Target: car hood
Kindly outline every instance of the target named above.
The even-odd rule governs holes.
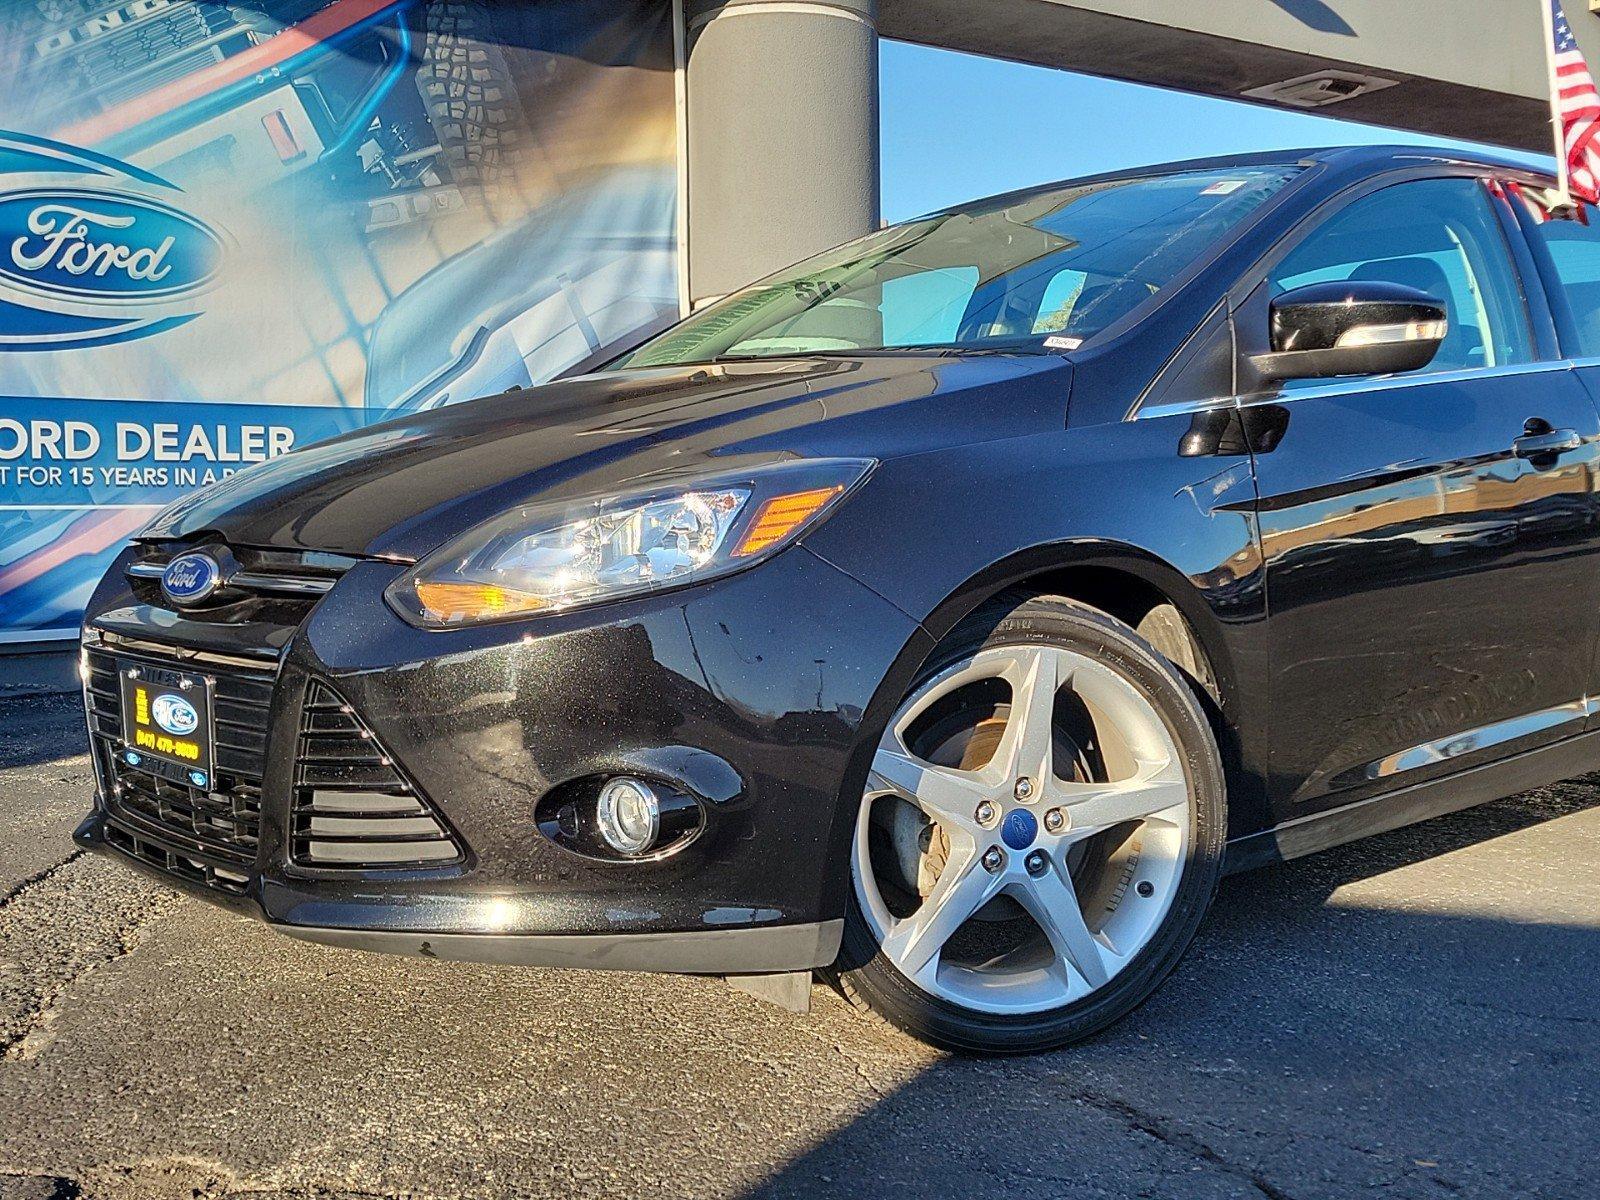
[[[1066,404],[1065,361],[1054,356],[974,357],[884,355],[855,358],[782,359],[594,374],[396,419],[310,446],[238,473],[171,506],[140,536],[147,541],[222,539],[234,545],[319,551],[414,561],[478,522],[529,500],[602,496],[671,476],[728,470],[789,457],[855,456],[882,457],[1026,432],[1028,426],[1061,425]],[[981,406],[962,396],[978,386],[987,389]]]

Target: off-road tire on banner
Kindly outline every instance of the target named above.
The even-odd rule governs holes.
[[[492,5],[469,2],[436,2],[425,4],[423,62],[415,77],[419,92],[454,182],[465,186],[493,183],[505,169],[523,134],[523,116],[514,77],[504,50],[496,39]]]
[[[857,820],[852,852],[852,884],[842,951],[829,976],[849,1002],[913,1035],[958,1052],[981,1054],[1031,1053],[1064,1046],[1088,1036],[1119,1019],[1146,999],[1179,962],[1209,908],[1220,876],[1226,832],[1225,784],[1215,737],[1191,685],[1174,666],[1128,626],[1098,610],[1062,597],[1010,594],[981,608],[951,632],[923,669],[884,736]],[[941,960],[924,969],[920,986],[882,949],[890,929],[918,920],[927,898],[884,919],[884,892],[873,882],[870,901],[859,876],[880,860],[867,848],[883,824],[871,816],[884,798],[903,804],[910,793],[905,787],[888,788],[885,746],[893,756],[906,747],[895,730],[915,731],[919,698],[936,697],[924,712],[932,711],[940,699],[939,686],[954,688],[947,708],[955,705],[967,674],[983,675],[986,661],[1026,663],[1031,659],[1057,661],[1071,683],[1038,685],[1054,697],[1048,729],[1051,775],[1062,781],[1063,749],[1073,749],[1072,778],[1092,787],[1097,780],[1089,761],[1099,761],[1105,789],[1141,787],[1149,752],[1126,752],[1123,761],[1137,760],[1138,772],[1124,779],[1106,769],[1108,737],[1093,731],[1105,718],[1092,716],[1086,699],[1061,700],[1078,692],[1078,677],[1098,677],[1095,687],[1143,731],[1129,738],[1128,747],[1166,746],[1166,768],[1149,772],[1167,805],[1187,791],[1186,798],[1145,822],[1113,825],[1060,855],[1066,882],[1084,902],[1075,906],[1088,913],[1093,899],[1114,895],[1103,921],[1134,896],[1157,895],[1166,906],[1161,915],[1145,918],[1145,930],[1110,968],[1110,978],[1094,985],[1086,973],[1076,979],[1080,996],[1063,989],[1070,1002],[1026,1011],[1033,995],[1049,1006],[1053,992],[1022,992],[1022,1005],[1009,992],[989,1011],[953,1000],[941,984],[947,967]],[[1027,723],[1027,707],[1015,705],[1016,687],[1009,702],[995,709],[1002,732],[991,735],[995,777],[1001,774],[1012,721]],[[1009,889],[979,904],[979,914],[959,926],[939,921],[944,945],[971,927],[972,920],[994,923],[997,901],[1011,905]],[[1046,971],[1023,967],[1018,979],[1073,977],[1069,956],[1059,955]],[[935,854],[933,870],[941,872],[924,896],[937,893],[944,869],[959,860],[946,837],[943,854]],[[979,953],[977,970],[956,967],[980,996],[988,964]],[[1047,942],[1045,949],[1024,952],[1049,959],[1055,939],[1038,923],[1023,937]],[[1014,910],[1024,926],[1032,916],[1030,884],[1025,875],[1014,887],[1028,897]],[[1110,847],[1108,864],[1098,868],[1099,880],[1082,878],[1098,848]],[[1075,738],[1063,732],[1063,709],[1082,713]],[[979,852],[1002,832],[971,826]],[[1163,857],[1168,858],[1166,882],[1146,889],[1145,872],[1160,871]],[[967,757],[979,736],[972,732],[958,764],[962,778],[971,778]],[[939,824],[925,827],[917,845],[938,844]],[[1159,828],[1157,847],[1141,867],[1151,830]],[[1119,871],[1139,872],[1136,894],[1130,887],[1132,873],[1119,876],[1122,893],[1110,876]],[[912,888],[902,867],[896,874],[902,884]],[[1042,834],[1033,848],[1043,852],[1047,844]],[[890,862],[903,862],[897,850],[888,856]],[[918,778],[915,758],[907,778]],[[1080,918],[1075,931],[1081,936],[1086,918]],[[942,717],[944,729],[959,722]],[[1078,865],[1065,869],[1074,852]],[[1008,868],[1021,851],[1007,857]],[[982,864],[967,869],[981,874]]]

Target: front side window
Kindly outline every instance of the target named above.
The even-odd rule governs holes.
[[[1308,284],[1350,280],[1388,282],[1414,288],[1445,304],[1450,331],[1427,372],[1451,371],[1530,362],[1536,357],[1527,311],[1506,241],[1484,184],[1475,178],[1424,180],[1392,186],[1348,205],[1314,232],[1281,262],[1270,277],[1273,296]]]
[[[623,368],[802,354],[870,352],[922,347],[1039,350],[1051,335],[1087,339],[1137,308],[1210,250],[1291,179],[1299,168],[1275,165],[1144,175],[1009,196],[882,230],[753,285],[700,312],[613,364]]]

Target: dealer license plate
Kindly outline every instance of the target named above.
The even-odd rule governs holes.
[[[143,663],[122,661],[119,665],[124,743],[120,756],[127,765],[182,784],[204,789],[212,788],[213,760],[213,736],[211,684],[205,676]]]

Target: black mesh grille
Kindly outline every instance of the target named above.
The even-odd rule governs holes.
[[[327,685],[315,681],[309,688],[301,719],[291,852],[295,861],[304,866],[335,868],[383,868],[448,865],[462,860],[462,849],[429,805],[397,770],[384,748],[344,701]]]
[[[266,728],[274,681],[273,673],[141,655],[112,655],[102,650],[88,650],[86,696],[92,742],[106,785],[105,805],[110,822],[108,841],[134,856],[166,870],[227,891],[241,892],[256,861],[260,828]],[[215,777],[209,790],[171,782],[126,766],[121,760],[123,729],[117,669],[119,660],[201,671],[214,679]]]

